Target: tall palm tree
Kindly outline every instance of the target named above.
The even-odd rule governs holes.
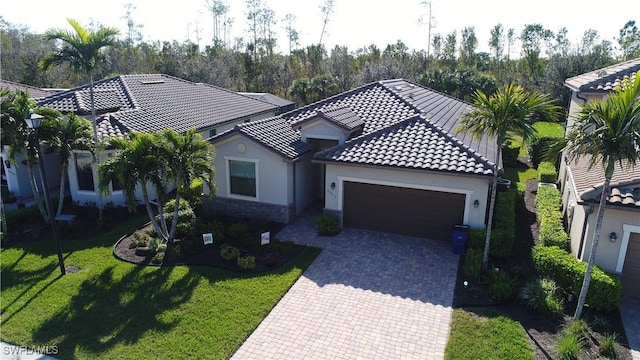
[[[491,232],[496,195],[498,174],[498,167],[500,163],[503,144],[511,134],[520,135],[525,143],[531,141],[536,133],[532,125],[536,121],[557,121],[561,108],[546,94],[525,91],[520,85],[510,84],[490,96],[479,90],[474,91],[473,102],[475,106],[472,111],[466,113],[456,131],[469,133],[476,141],[485,136],[496,140],[497,148],[494,166],[491,196],[483,258],[483,267],[486,271],[488,262]]]
[[[126,138],[112,138],[108,140],[107,147],[115,149],[115,154],[100,164],[98,168],[99,188],[101,193],[109,194],[109,184],[115,179],[120,185],[129,210],[134,211],[137,205],[136,190],[139,185],[141,190],[145,207],[154,229],[159,236],[168,239],[168,234],[165,226],[160,225],[165,221],[156,221],[154,210],[152,209],[149,194],[148,184],[154,187],[157,195],[160,200],[166,192],[165,181],[167,164],[163,158],[164,152],[155,135],[144,133],[131,132]],[[158,208],[162,212],[163,205],[159,200]]]
[[[589,102],[582,106],[566,136],[565,152],[572,161],[584,156],[589,158],[589,169],[597,165],[602,165],[605,177],[600,198],[596,226],[594,232],[586,271],[574,316],[578,320],[581,316],[590,282],[602,228],[606,199],[609,193],[611,180],[617,164],[621,167],[633,167],[640,158],[640,70],[636,75],[634,81],[627,79],[621,83],[620,87],[608,96],[605,100]]]
[[[215,155],[215,151],[212,144],[207,141],[203,140],[202,136],[194,129],[189,130],[183,135],[178,134],[172,129],[167,129],[158,134],[159,138],[163,140],[165,157],[167,161],[169,177],[175,182],[176,188],[176,193],[174,211],[171,227],[167,241],[172,241],[175,237],[177,226],[180,199],[184,188],[190,185],[193,180],[200,179],[209,187],[211,195],[215,190],[215,176],[213,164]]]
[[[86,75],[89,79],[91,113],[93,124],[94,140],[97,148],[99,143],[97,131],[96,112],[94,98],[94,78],[95,72],[103,59],[102,49],[108,46],[115,44],[119,30],[113,27],[101,27],[94,31],[82,26],[79,22],[73,19],[67,19],[74,31],[70,31],[65,29],[54,29],[47,31],[44,35],[45,40],[49,41],[53,40],[62,42],[62,46],[53,53],[48,54],[39,62],[39,66],[46,71],[54,67],[68,62],[75,73]],[[102,217],[102,195],[99,200],[100,218]],[[98,153],[97,162],[100,163],[100,157]]]

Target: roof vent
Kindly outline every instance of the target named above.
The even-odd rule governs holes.
[[[601,78],[607,75],[608,75],[606,70],[600,70],[596,73],[599,78]]]
[[[159,80],[141,80],[140,83],[146,85],[156,84],[160,84],[165,83],[165,81],[161,79],[157,79]]]

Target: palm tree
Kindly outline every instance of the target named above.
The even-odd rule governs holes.
[[[185,187],[190,185],[193,180],[198,179],[202,179],[209,189],[211,195],[215,190],[215,176],[213,162],[215,155],[215,151],[212,145],[207,141],[203,140],[202,136],[194,129],[189,130],[183,135],[178,134],[172,129],[167,129],[158,134],[159,138],[163,140],[165,152],[165,158],[167,161],[169,177],[175,182],[176,188],[176,193],[174,211],[171,227],[168,238],[169,243],[175,238],[178,220],[179,204],[182,192]]]
[[[57,212],[57,216],[61,214],[63,206],[63,201],[65,194],[65,182],[67,175],[69,162],[73,155],[73,150],[83,150],[94,151],[92,140],[91,127],[91,122],[74,114],[70,114],[59,118],[56,125],[57,136],[53,137],[54,142],[53,145],[60,159],[61,170],[59,200]]]
[[[168,237],[166,226],[162,227],[155,217],[154,211],[151,206],[151,200],[149,196],[148,183],[153,186],[160,200],[166,192],[165,182],[166,172],[166,162],[163,158],[163,149],[155,135],[144,133],[133,132],[128,134],[126,138],[110,138],[106,145],[115,150],[114,156],[110,157],[98,166],[99,189],[102,194],[109,194],[109,184],[115,180],[120,184],[129,210],[134,211],[137,205],[136,192],[137,187],[140,186],[145,207],[154,229],[159,236]],[[162,211],[163,204],[159,201],[158,208]]]
[[[606,199],[609,193],[611,180],[617,164],[621,167],[633,167],[640,158],[640,70],[636,75],[634,81],[627,79],[621,83],[620,87],[608,96],[605,100],[589,102],[582,106],[567,134],[565,141],[565,152],[570,160],[576,160],[583,156],[589,157],[589,169],[598,164],[602,165],[605,177],[600,198],[598,214],[589,256],[587,269],[583,281],[574,318],[580,319],[585,302],[593,269],[603,221]]]
[[[97,31],[92,31],[82,26],[78,21],[71,19],[67,19],[74,31],[70,31],[63,29],[54,29],[47,31],[44,35],[45,40],[49,41],[53,40],[63,42],[62,46],[53,53],[47,55],[39,62],[39,66],[46,71],[55,66],[65,63],[69,63],[74,72],[78,74],[82,73],[89,78],[91,112],[93,124],[94,140],[97,148],[99,143],[98,139],[96,117],[96,112],[94,98],[94,78],[95,72],[103,59],[101,50],[105,47],[115,45],[116,37],[119,33],[118,29],[111,27],[100,27]],[[100,221],[102,216],[102,197],[100,194]],[[99,163],[100,159],[99,154],[97,158]]]
[[[501,159],[502,146],[512,133],[521,137],[525,143],[531,141],[535,134],[535,130],[532,126],[536,120],[551,121],[557,121],[560,109],[547,94],[525,91],[521,86],[514,84],[509,84],[492,95],[488,96],[480,90],[475,91],[473,97],[474,109],[463,115],[462,121],[455,131],[469,133],[474,139],[478,140],[485,136],[496,140],[497,148],[495,159],[486,237],[483,258],[483,267],[485,271],[488,265],[491,231],[496,196],[498,173],[498,169]]]

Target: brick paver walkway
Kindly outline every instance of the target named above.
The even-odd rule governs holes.
[[[633,360],[640,360],[640,299],[636,298],[623,297],[619,307],[621,318],[623,322]]]
[[[231,359],[442,359],[451,321],[453,294],[459,256],[452,253],[450,243],[345,228],[338,237],[316,237],[311,217],[304,217],[282,230],[277,236],[282,239],[322,247],[323,251]]]

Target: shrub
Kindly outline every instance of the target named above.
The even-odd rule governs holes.
[[[465,275],[470,277],[476,279],[480,276],[482,268],[483,251],[475,248],[468,248],[465,254],[463,268]]]
[[[130,244],[129,247],[131,249],[139,247],[147,247],[149,244],[150,238],[148,234],[144,231],[140,230],[133,232],[133,239]]]
[[[165,252],[165,258],[170,261],[175,261],[179,260],[183,257],[182,248],[180,244],[173,244],[170,246],[168,246]]]
[[[503,162],[505,167],[516,167],[518,158],[520,149],[522,145],[519,141],[513,140],[507,140],[504,145],[502,150],[502,154]]]
[[[203,195],[204,189],[203,183],[201,179],[195,179],[188,186],[184,186],[181,193],[182,194],[182,198],[186,200],[192,208],[197,207],[201,200]]]
[[[162,242],[163,241],[156,237],[154,237],[149,240],[148,246],[149,250],[155,253],[164,252],[166,249],[167,245]]]
[[[520,300],[527,306],[537,311],[555,314],[561,314],[564,310],[564,303],[559,293],[559,289],[556,283],[552,279],[545,278],[541,279],[537,279],[529,282],[520,290],[519,295]]]
[[[534,265],[539,275],[543,277],[548,277],[554,279],[560,287],[574,294],[579,294],[587,267],[587,263],[577,259],[571,254],[556,246],[548,246],[537,245],[532,248],[532,256]],[[618,275],[606,273],[597,266],[594,266],[589,289],[587,293],[586,302],[591,307],[597,310],[606,311],[611,311],[617,307],[621,297],[622,286]]]
[[[541,162],[545,160],[546,153],[544,152],[548,149],[555,143],[562,139],[562,136],[558,137],[554,136],[542,136],[530,142],[528,146],[528,153],[534,166],[534,167],[538,167]]]
[[[599,344],[599,351],[602,356],[609,358],[617,358],[616,346],[618,335],[615,333],[605,333]]]
[[[220,248],[220,254],[222,258],[229,261],[239,257],[240,255],[240,250],[237,248],[227,244],[222,244]]]
[[[543,183],[556,183],[558,175],[556,168],[554,164],[550,162],[543,161],[538,165],[537,170],[537,178],[538,182]]]
[[[248,256],[244,257],[238,257],[237,260],[237,264],[240,269],[246,270],[250,270],[254,269],[256,265],[255,260],[256,258],[253,256]]]
[[[316,220],[316,226],[318,233],[318,235],[323,236],[334,236],[340,233],[340,225],[339,220],[337,216],[333,214],[326,213],[319,216]]]
[[[547,246],[556,246],[566,251],[569,247],[569,236],[565,231],[561,220],[558,212],[558,216],[549,217],[540,222],[539,227],[539,240],[542,245]]]
[[[163,252],[159,252],[155,254],[152,259],[152,263],[157,264],[159,264],[163,262],[165,255],[165,253]]]
[[[580,352],[584,345],[584,339],[574,334],[564,333],[561,337],[557,345],[556,349],[559,359],[566,360],[578,360]]]
[[[512,298],[514,294],[514,289],[515,281],[506,271],[502,270],[503,271],[491,271],[488,275],[488,283],[492,298],[497,301],[503,301],[508,300]]]
[[[228,226],[227,230],[227,234],[232,238],[237,240],[241,240],[251,236],[251,226],[246,222],[234,222]]]

